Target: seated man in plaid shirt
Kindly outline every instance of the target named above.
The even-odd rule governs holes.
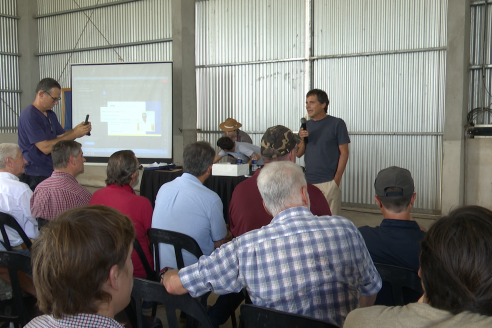
[[[163,277],[162,282],[168,292],[176,295],[189,293],[194,297],[202,295],[209,291],[219,294],[238,292],[243,288],[247,289],[253,304],[278,310],[316,318],[342,327],[346,316],[353,309],[372,305],[382,284],[381,278],[374,266],[362,237],[352,222],[345,218],[334,216],[314,216],[309,210],[309,200],[306,181],[300,167],[293,162],[275,162],[263,168],[258,178],[258,187],[266,210],[274,216],[270,224],[259,229],[248,232],[215,250],[210,256],[202,256],[197,263],[179,270],[168,271]]]
[[[38,184],[30,201],[30,206],[33,217],[47,220],[51,220],[55,218],[64,211],[74,208],[88,205],[92,195],[87,189],[77,183],[76,177],[84,172],[84,164],[85,160],[80,143],[70,140],[63,140],[54,145],[51,152],[54,170],[52,176]]]

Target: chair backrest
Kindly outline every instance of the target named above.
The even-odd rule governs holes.
[[[409,302],[405,302],[404,294],[404,290],[408,289],[412,290],[417,293],[423,294],[423,288],[422,290],[421,280],[417,272],[409,269],[397,266],[387,264],[375,263],[374,264],[380,275],[383,282],[388,282],[391,286],[391,290],[393,301],[395,306],[403,306]]]
[[[154,270],[152,270],[152,269],[138,240],[135,238],[133,247],[138,255],[146,273],[146,278],[153,281],[157,281],[158,277],[158,276]]]
[[[0,318],[8,319],[4,321],[18,322],[22,324],[22,326],[26,325],[32,318],[28,317],[28,311],[24,303],[23,297],[17,273],[17,271],[21,271],[28,275],[32,275],[31,258],[18,252],[0,251],[0,267],[4,267],[8,268],[8,271],[13,293],[13,297],[16,313],[14,314],[0,313]]]
[[[177,232],[159,229],[152,228],[148,230],[148,234],[151,245],[155,258],[156,268],[160,268],[159,248],[158,245],[160,243],[169,244],[174,246],[176,261],[178,267],[177,269],[185,268],[182,252],[183,249],[189,252],[198,258],[203,255],[199,245],[193,238],[187,235]]]
[[[49,220],[48,220],[41,218],[36,218],[36,219],[38,223],[38,230],[39,230],[47,224],[49,223]]]
[[[9,214],[0,211],[0,229],[7,251],[12,251],[9,239],[5,229],[5,225],[15,230],[19,235],[28,249],[30,249],[32,244],[30,240],[27,236],[14,217]]]
[[[243,304],[240,309],[241,313],[241,326],[244,328],[281,328],[285,327],[294,328],[303,328],[307,327],[312,328],[338,328],[338,326],[313,318],[295,314],[280,311],[268,308],[247,304]]]
[[[134,278],[134,283],[131,297],[135,299],[136,309],[136,313],[141,313],[141,303],[140,301],[143,297],[145,300],[157,302],[164,305],[166,310],[166,315],[168,323],[168,327],[173,328],[179,328],[178,319],[176,315],[176,310],[178,309],[184,312],[188,315],[194,318],[200,323],[202,328],[213,328],[212,324],[205,309],[200,303],[199,299],[192,298],[189,294],[179,295],[179,296],[169,294],[161,283],[151,281],[139,278]],[[142,316],[137,316],[138,327],[143,328]]]

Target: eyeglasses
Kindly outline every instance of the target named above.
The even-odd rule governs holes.
[[[52,123],[49,117],[48,116],[49,125],[50,123],[51,133],[53,133],[53,128]]]
[[[43,91],[50,96],[52,98],[53,102],[57,102],[61,100],[61,98],[56,98],[52,96],[51,95],[51,94],[46,91]]]

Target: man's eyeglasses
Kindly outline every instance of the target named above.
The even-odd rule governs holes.
[[[52,98],[53,102],[58,102],[62,99],[60,98],[56,98],[52,96],[51,95],[51,94],[46,91],[43,91],[50,96]]]

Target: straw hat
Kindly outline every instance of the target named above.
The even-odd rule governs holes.
[[[224,131],[231,131],[239,129],[239,128],[243,125],[235,120],[236,119],[231,118],[227,118],[224,122],[219,125],[219,128]]]

